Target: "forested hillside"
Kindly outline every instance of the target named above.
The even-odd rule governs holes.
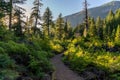
[[[32,11],[30,15],[30,17],[26,17],[25,12],[26,11],[24,7],[23,7],[18,6],[27,3],[27,0],[11,0],[7,2],[5,1],[7,0],[0,0],[0,80],[52,80],[51,78],[56,77],[52,75],[56,71],[58,71],[55,66],[51,63],[51,59],[59,68],[59,62],[58,64],[56,59],[61,57],[53,58],[53,56],[61,54],[62,60],[61,62],[59,58],[60,63],[64,62],[65,65],[62,64],[62,66],[67,67],[75,72],[85,80],[120,80],[120,9],[117,9],[114,13],[111,9],[105,18],[97,17],[97,20],[90,16],[86,19],[86,23],[82,23],[78,25],[74,28],[70,25],[69,21],[64,21],[61,12],[58,16],[58,17],[54,23],[53,18],[52,12],[49,7],[47,7],[43,15],[40,14],[41,6],[43,6],[44,5],[41,0],[34,0],[33,5]],[[65,69],[61,69],[59,70],[63,70]]]
[[[102,19],[106,17],[110,10],[112,10],[114,13],[119,7],[120,9],[120,4],[119,6],[120,2],[120,1],[111,1],[113,2],[109,2],[97,7],[89,8],[88,11],[89,16],[93,17],[95,20],[99,15]],[[71,23],[72,27],[74,27],[83,22],[84,20],[84,10],[81,11],[70,15],[65,16],[64,19],[65,21],[66,19]],[[91,6],[91,5],[92,4],[88,5]]]

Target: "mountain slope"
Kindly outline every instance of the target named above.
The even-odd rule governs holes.
[[[88,13],[90,17],[98,18],[96,17],[100,16],[101,18],[105,18],[110,10],[112,10],[114,13],[116,10],[116,9],[120,8],[120,1],[114,1],[107,3],[102,5],[102,6],[97,7],[88,9]],[[70,22],[72,26],[76,26],[78,24],[82,23],[84,20],[84,13],[85,12],[81,11],[80,12],[70,15],[64,17],[64,20],[66,20],[66,19]]]

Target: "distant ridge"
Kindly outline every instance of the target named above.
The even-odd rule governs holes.
[[[118,9],[120,8],[120,1],[114,1],[107,3],[100,6],[88,9],[89,15],[91,17],[97,18],[99,15],[101,18],[105,18],[110,10],[112,10],[114,12]],[[73,27],[74,27],[83,22],[84,18],[84,13],[85,12],[81,11],[80,12],[66,16],[64,18],[65,21],[66,19],[70,22]]]

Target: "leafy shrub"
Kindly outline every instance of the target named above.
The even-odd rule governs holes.
[[[34,38],[30,41],[18,43],[11,40],[9,40],[5,42],[1,41],[0,44],[0,66],[2,70],[0,72],[0,79],[2,80],[7,78],[11,80],[15,80],[15,79],[18,75],[18,73],[23,74],[27,74],[31,76],[40,77],[40,78],[46,74],[49,74],[53,69],[51,64],[50,63],[49,58],[53,56],[53,54],[51,54],[52,49],[51,48],[50,44],[48,40],[43,40],[38,38]],[[13,72],[14,73],[10,75],[9,72]],[[8,75],[6,72],[8,69]],[[31,73],[26,73],[26,72],[30,72]],[[13,70],[14,68],[14,72]],[[15,74],[17,75],[14,75]]]
[[[29,66],[28,67],[33,74],[38,76],[41,77],[45,74],[42,70],[41,65],[40,67],[40,62],[34,59],[33,58],[30,62]],[[41,75],[36,75],[39,74]]]
[[[22,55],[30,53],[29,49],[24,45],[26,44],[21,44],[13,42],[14,41],[9,41],[8,43],[0,42],[0,47],[4,49],[6,53],[13,54],[17,53],[15,54],[22,54],[20,55],[24,54]]]
[[[51,49],[50,44],[48,40],[44,40],[35,38],[31,40],[33,43],[33,48],[36,50],[41,50],[39,49],[46,51],[51,51]]]
[[[8,41],[10,42],[6,43],[7,45],[7,52],[10,54],[16,54],[14,53],[18,54],[23,55],[30,53],[29,49],[23,44],[16,43],[12,41]]]
[[[117,45],[112,42],[103,43],[100,41],[99,43],[99,40],[90,41],[89,43],[89,41],[85,42],[82,40],[74,39],[76,40],[72,40],[74,41],[70,43],[67,47],[67,49],[69,50],[65,51],[64,55],[65,55],[63,59],[64,59],[64,62],[68,62],[67,63],[70,67],[71,68],[79,73],[84,72],[84,71],[89,70],[94,71],[96,69],[101,71],[105,71],[102,73],[106,73],[108,75],[107,77],[108,79],[111,78],[109,75],[111,75],[113,79],[119,80],[119,74],[115,75],[115,73],[120,71],[120,55],[118,51],[114,52],[106,51],[106,46],[105,49],[103,45],[107,45],[108,48],[117,47],[115,46]]]
[[[39,55],[37,58],[39,59],[36,59],[36,56],[34,59],[32,56],[32,58],[29,63],[30,63],[28,67],[33,74],[34,72],[34,75],[36,75],[41,78],[41,76],[42,78],[44,74],[47,73],[48,73],[52,70],[52,66],[46,57],[42,55]]]
[[[120,73],[114,73],[116,74],[111,74],[110,77],[112,79],[120,80]]]
[[[30,52],[29,49],[24,45],[26,44],[21,44],[13,42],[14,41],[9,41],[8,43],[0,42],[1,45],[0,45],[11,58],[15,60],[17,64],[21,64],[28,65],[28,62],[30,58],[29,57]]]
[[[0,28],[0,41],[5,41],[3,42],[7,41],[6,42],[10,40],[14,40],[15,37],[14,36],[12,32],[7,30],[6,29],[5,27],[7,26],[3,26],[1,27]]]
[[[53,52],[58,53],[60,53],[64,50],[62,46],[61,46],[59,41],[51,41],[50,44],[51,47]]]
[[[114,42],[108,42],[107,44],[109,48],[113,48],[115,46]]]
[[[0,48],[0,54],[5,54],[5,50],[1,47]]]
[[[7,54],[0,54],[0,67],[3,68],[11,68],[15,66],[15,62],[12,60],[10,58]]]
[[[19,76],[18,72],[14,71],[15,70],[4,69],[0,71],[0,80],[17,80],[15,79]]]

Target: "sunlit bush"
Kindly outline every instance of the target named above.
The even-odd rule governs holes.
[[[63,51],[64,50],[62,46],[61,46],[59,41],[57,40],[55,41],[51,41],[50,44],[51,47],[53,52],[59,53]]]
[[[117,45],[113,42],[102,42],[98,40],[94,40],[89,42],[90,41],[85,42],[82,40],[78,41],[80,40],[74,39],[76,40],[72,40],[74,41],[70,43],[67,47],[67,49],[69,50],[65,51],[63,61],[64,59],[64,62],[70,66],[70,68],[78,72],[79,73],[83,72],[87,70],[91,70],[92,71],[93,69],[97,69],[98,71],[100,70],[104,71],[108,76],[106,77],[110,77],[110,73],[112,77],[110,78],[114,79],[119,80],[119,78],[117,72],[119,72],[120,70],[120,55],[118,51],[114,52],[106,51],[107,49],[112,48],[117,46],[118,47],[118,45]],[[116,73],[117,75],[114,74]]]
[[[113,42],[108,42],[107,44],[109,48],[113,48],[115,45],[115,43]]]

